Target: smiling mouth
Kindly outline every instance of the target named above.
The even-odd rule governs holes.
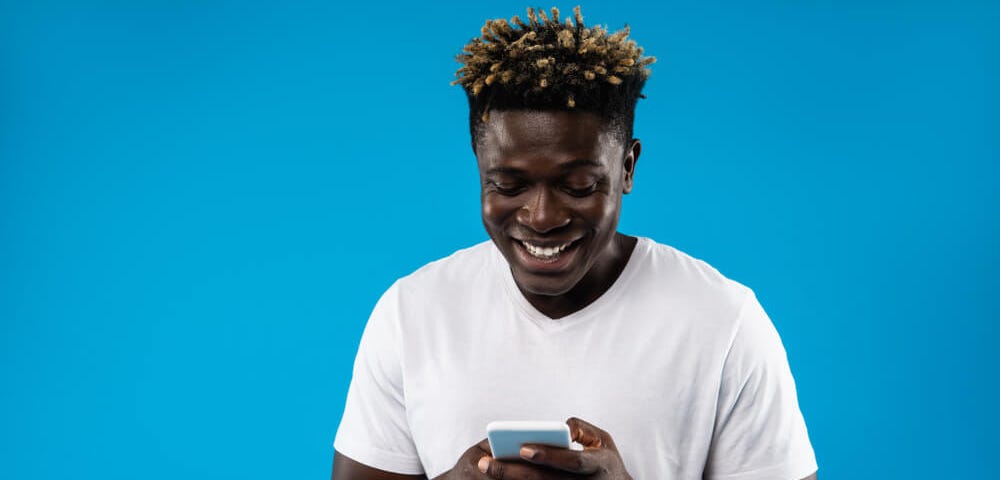
[[[555,245],[544,246],[531,243],[527,241],[520,240],[516,241],[523,247],[523,251],[527,253],[530,258],[541,263],[554,263],[558,262],[565,252],[575,246],[578,241],[573,241]]]

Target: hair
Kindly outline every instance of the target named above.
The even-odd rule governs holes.
[[[516,110],[592,112],[600,116],[609,130],[620,136],[625,144],[632,138],[635,107],[650,71],[647,66],[655,61],[655,57],[642,57],[643,49],[628,37],[630,30],[627,25],[620,31],[610,34],[603,26],[585,27],[579,5],[573,9],[574,15],[561,22],[559,10],[552,7],[550,16],[542,9],[527,8],[527,23],[515,15],[508,21],[504,19],[487,20],[478,38],[473,38],[456,58],[463,66],[457,70],[453,85],[461,85],[466,92],[469,104],[469,123],[474,149],[491,111]]]

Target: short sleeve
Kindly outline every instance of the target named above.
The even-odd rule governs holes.
[[[804,420],[799,408],[795,386],[783,345],[775,328],[752,292],[748,290],[740,313],[736,331],[724,364],[717,407],[715,426],[704,478],[711,480],[799,480],[817,471],[817,465]]]
[[[334,441],[336,451],[358,462],[370,467],[394,473],[416,475],[424,473],[407,422],[400,351],[399,320],[400,306],[398,286],[394,284],[378,301],[364,330],[356,358],[343,416]]]

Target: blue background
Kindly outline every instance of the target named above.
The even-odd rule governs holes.
[[[479,221],[476,169],[468,143],[464,96],[448,84],[456,67],[453,57],[486,19],[524,13],[522,2],[459,3],[313,2],[183,1],[1,2],[0,15],[0,477],[14,479],[326,478],[359,333],[375,300],[394,279],[454,250],[487,239]],[[585,18],[617,29],[629,22],[638,42],[659,59],[637,114],[636,133],[645,141],[634,193],[626,198],[621,229],[676,246],[755,289],[784,338],[823,478],[988,478],[997,449],[996,343],[998,9],[986,2],[769,2],[617,2],[585,4]]]

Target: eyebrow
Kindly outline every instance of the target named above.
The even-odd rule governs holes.
[[[580,158],[560,165],[559,169],[564,171],[571,170],[582,167],[594,167],[598,168],[605,167],[602,163],[596,160],[587,158]],[[486,173],[487,175],[496,174],[507,174],[514,175],[523,174],[525,171],[519,168],[506,166],[499,166],[488,169]]]

